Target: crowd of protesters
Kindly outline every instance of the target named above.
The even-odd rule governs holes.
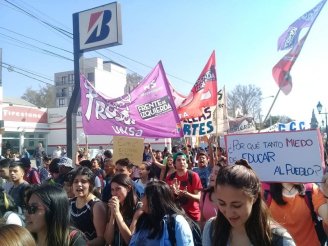
[[[30,245],[113,245],[117,246],[132,245],[161,245],[165,246],[176,245],[296,245],[323,245],[323,241],[318,238],[316,230],[316,221],[312,219],[305,193],[310,190],[313,210],[323,225],[328,224],[328,206],[326,201],[328,193],[328,180],[325,175],[321,189],[315,184],[296,184],[286,183],[262,184],[253,170],[245,160],[239,160],[235,164],[227,165],[224,149],[217,147],[210,138],[207,149],[193,148],[189,145],[173,147],[171,152],[166,148],[162,151],[153,149],[151,145],[145,145],[141,163],[133,163],[125,157],[114,162],[112,152],[99,147],[99,153],[91,159],[86,149],[80,149],[72,161],[59,145],[50,156],[45,154],[42,145],[38,145],[35,158],[40,158],[35,168],[31,163],[30,157],[25,149],[19,158],[9,156],[0,160],[1,191],[0,196],[0,208],[1,226],[0,241],[5,240],[5,234],[29,233],[33,241]],[[16,226],[8,227],[9,223]]]

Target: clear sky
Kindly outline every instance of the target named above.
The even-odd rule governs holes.
[[[227,91],[234,89],[237,84],[253,84],[261,88],[264,98],[274,95],[279,91],[271,75],[272,68],[287,52],[277,52],[277,39],[288,27],[294,21],[317,4],[320,0],[183,0],[179,1],[173,0],[160,1],[152,0],[118,0],[121,5],[123,44],[115,47],[99,50],[105,60],[111,59],[125,66],[130,70],[144,76],[161,60],[173,86],[183,94],[188,94],[203,68],[212,51],[216,50],[217,73],[219,89],[225,85]],[[36,40],[56,46],[69,51],[73,50],[72,39],[65,37],[13,7],[7,1],[12,3],[43,20],[72,33],[72,14],[109,3],[108,1],[98,0],[0,0],[0,46],[3,50],[3,62],[41,75],[52,80],[56,72],[73,70],[73,62],[42,53],[18,41],[23,41],[73,59],[72,54],[49,47],[35,41]],[[272,111],[272,115],[285,115],[298,120],[310,121],[313,110],[320,100],[324,109],[328,110],[328,27],[328,4],[326,4],[316,21],[291,72],[293,80],[293,89],[287,97],[281,92]],[[3,68],[3,84],[4,96],[20,97],[29,86],[37,90],[42,83]],[[262,102],[264,117],[274,98],[266,98]],[[90,57],[101,56],[94,52],[89,52],[84,55]],[[32,40],[18,36],[11,31],[36,39]],[[9,39],[9,35],[19,40]],[[324,117],[318,116],[320,122]],[[41,79],[50,83],[52,81]]]

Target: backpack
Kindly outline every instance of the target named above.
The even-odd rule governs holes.
[[[315,225],[315,228],[318,239],[319,240],[321,245],[324,246],[327,241],[327,236],[323,227],[323,223],[322,219],[319,219],[318,216],[314,210],[314,206],[312,201],[312,197],[313,187],[311,183],[307,183],[309,184],[305,184],[305,197],[304,197],[306,204],[308,207],[310,211],[312,219]],[[264,199],[266,202],[268,207],[270,206],[272,199],[272,197],[270,191],[266,189],[265,191],[264,189]]]
[[[284,246],[284,242],[285,238],[284,234],[288,231],[287,230],[281,227],[276,227],[278,228],[273,228],[272,231],[272,243],[271,241],[272,246]]]
[[[2,217],[6,223],[11,214],[15,214],[19,217],[20,221],[21,226],[25,226],[25,216],[22,210],[22,208],[16,205],[14,200],[12,196],[8,194],[4,191],[0,191],[0,218]]]
[[[20,222],[20,224],[17,224],[23,227],[25,227],[25,217],[21,209],[19,207],[19,209],[18,213],[12,211],[8,211],[4,214],[3,218],[7,225],[7,222],[10,215],[14,215],[14,214],[19,218]],[[15,222],[14,222],[15,224],[17,223]]]
[[[33,180],[33,175],[36,179],[36,182],[40,182],[41,183],[40,179],[40,175],[39,170],[35,169],[37,168],[32,167],[31,169],[26,175],[27,180],[26,181],[30,184],[38,184],[40,183],[35,183]]]
[[[199,226],[195,221],[191,220],[190,219],[190,223],[189,223],[192,233],[194,244],[196,246],[202,246],[202,234],[201,230]],[[169,238],[170,241],[172,246],[178,245],[176,244],[175,229],[175,219],[177,214],[171,214],[173,215],[169,215],[167,221],[167,226]]]
[[[69,239],[69,246],[82,246],[87,245],[87,241],[88,241],[84,234],[84,233],[79,230],[74,228],[70,228]]]
[[[188,182],[191,186],[192,185],[193,171],[192,171],[188,169],[187,171],[188,175]],[[169,179],[172,180],[176,177],[176,172],[172,172],[174,173],[170,174]],[[187,184],[182,184],[183,186],[187,186]]]

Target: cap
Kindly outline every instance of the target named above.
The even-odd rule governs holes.
[[[72,159],[71,159],[67,157],[61,157],[58,164],[59,166],[63,166],[73,168]]]
[[[178,156],[183,156],[186,160],[187,158],[187,156],[182,152],[177,152],[179,153],[175,153],[173,156],[174,164]]]

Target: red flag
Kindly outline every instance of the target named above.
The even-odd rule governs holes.
[[[290,75],[290,71],[296,60],[310,31],[317,17],[321,11],[327,0],[322,0],[319,4],[296,20],[278,39],[278,50],[292,49],[273,67],[272,73],[275,80],[279,87],[285,95],[289,94],[292,88],[292,79]],[[306,33],[302,39],[298,41],[299,35],[302,29],[307,27],[309,28]]]
[[[215,65],[216,67],[215,56],[215,51],[213,51],[207,63],[188,96],[180,105],[177,110],[181,120],[185,119],[198,117],[202,115],[202,108],[216,105],[217,101],[217,83],[216,72]]]
[[[290,52],[289,52],[274,66],[272,70],[272,74],[277,84],[281,90],[285,95],[289,94],[292,88],[292,79],[290,73],[290,71],[296,60],[301,50],[306,39],[307,35],[305,35]]]

